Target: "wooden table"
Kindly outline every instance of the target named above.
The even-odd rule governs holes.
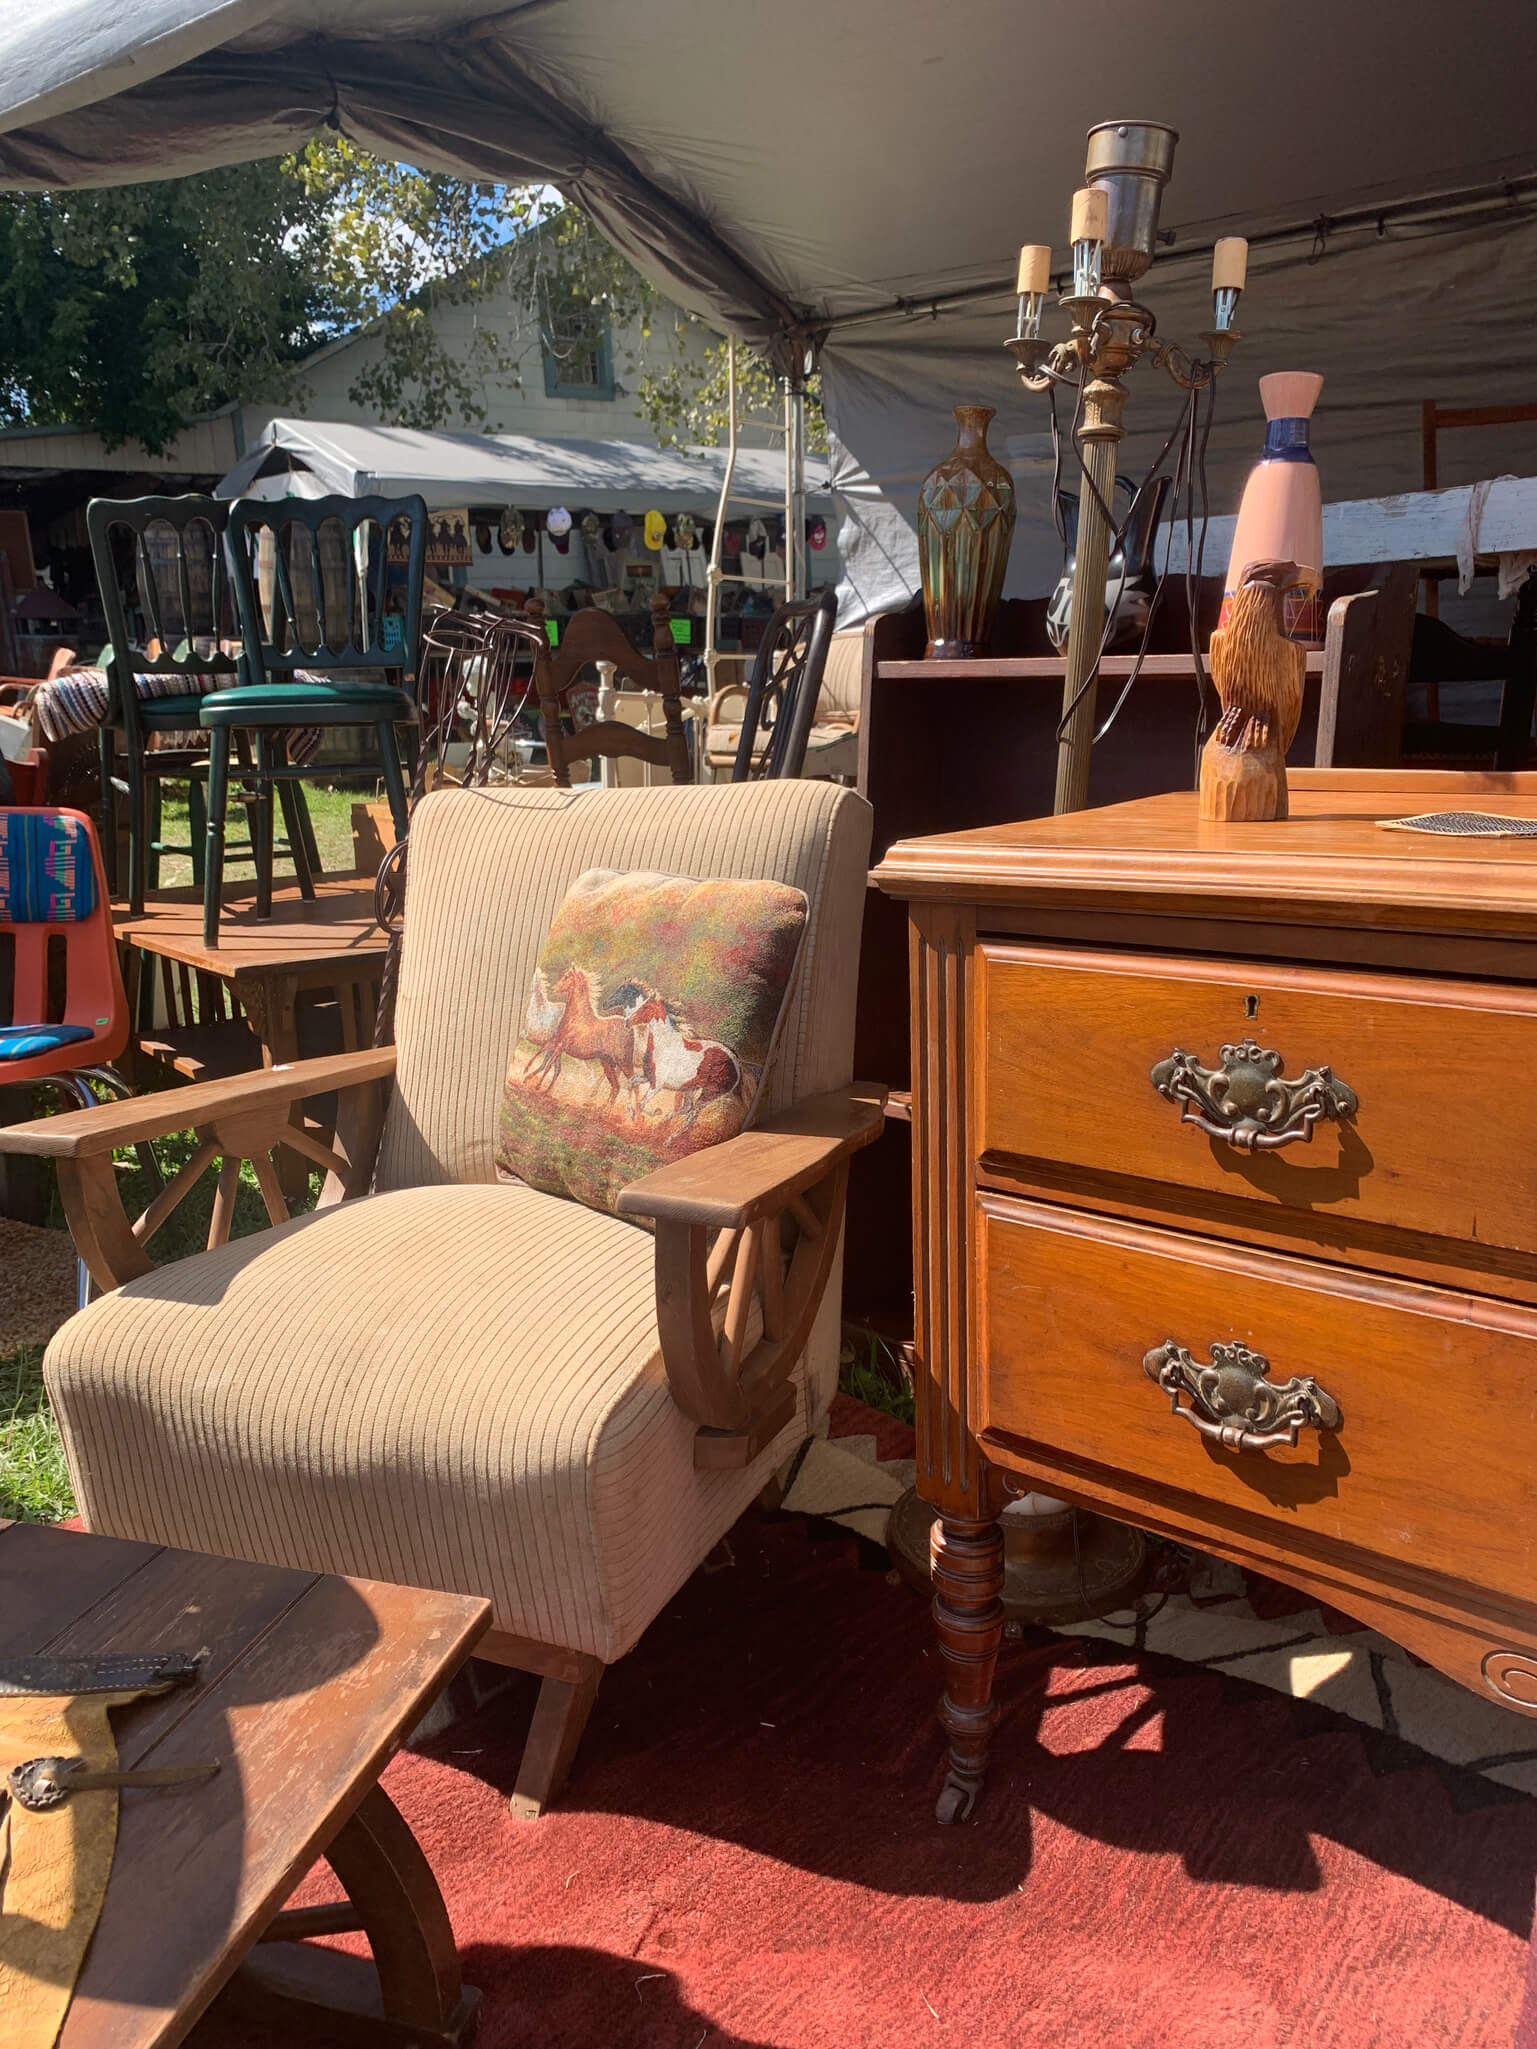
[[[1003,1619],[1000,1509],[1009,1490],[1034,1488],[1251,1566],[1361,1619],[1493,1702],[1537,1715],[1537,1569],[1529,1536],[1537,1506],[1537,1109],[1523,1080],[1537,1051],[1537,840],[1440,838],[1382,830],[1377,822],[1429,809],[1472,809],[1537,819],[1537,776],[1390,770],[1294,771],[1288,821],[1203,824],[1192,792],[892,846],[874,878],[911,916],[918,1491],[938,1512],[932,1557],[951,1761],[940,1816],[954,1820],[976,1796],[996,1715],[991,1686]]]
[[[486,1628],[490,1605],[472,1598],[259,1566],[80,1533],[0,1524],[0,1656],[184,1650],[207,1654],[197,1685],[128,1705],[113,1716],[122,1768],[220,1762],[216,1778],[171,1790],[124,1789],[111,1882],[58,2049],[164,2049],[181,2041],[223,1986],[227,1997],[326,2040],[447,2048],[466,2039],[477,1995],[462,1988],[451,1927],[436,1883],[408,1828],[377,1782],[381,1769]],[[330,1862],[349,1900],[280,1915],[283,1902],[320,1855]],[[377,1966],[296,1939],[357,1928],[367,1933]]]
[[[317,879],[315,901],[305,903],[295,886],[274,890],[272,917],[256,918],[254,879],[225,885],[219,945],[210,949],[203,940],[201,892],[193,887],[164,892],[136,917],[120,906],[113,913],[138,1035],[143,1050],[169,1061],[189,1079],[211,1078],[231,1068],[220,1065],[215,1036],[242,1011],[261,1064],[271,1066],[298,1058],[300,999],[317,991],[334,991],[340,1011],[340,1044],[304,1050],[349,1051],[371,1043],[374,1011],[388,943],[373,918],[373,882],[350,878]],[[159,961],[158,995],[169,1019],[155,1017],[156,972],[145,964]]]

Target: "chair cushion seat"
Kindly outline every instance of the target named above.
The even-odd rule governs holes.
[[[387,684],[299,681],[267,682],[212,692],[195,701],[195,720],[206,728],[267,725],[292,725],[308,727],[337,724],[373,723],[384,720],[403,724],[416,721],[415,703],[404,690]]]
[[[95,1035],[91,1027],[83,1025],[59,1024],[40,1024],[31,1026],[13,1026],[0,1028],[0,1063],[35,1058],[64,1046],[91,1040]]]
[[[142,729],[149,731],[183,731],[196,732],[201,708],[208,698],[199,694],[139,698],[137,715]]]
[[[694,1428],[673,1402],[657,1348],[652,1236],[617,1218],[511,1183],[412,1188],[364,1197],[186,1259],[102,1297],[59,1331],[44,1365],[89,1529],[265,1562],[489,1596],[497,1629],[612,1659],[624,1652],[809,1428],[799,1417],[751,1469],[728,1474],[693,1470]]]

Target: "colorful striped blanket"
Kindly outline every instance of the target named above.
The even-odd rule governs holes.
[[[56,743],[72,735],[93,731],[106,723],[110,702],[109,682],[104,669],[87,667],[70,670],[38,684],[27,703],[45,740]],[[134,676],[136,696],[141,700],[198,694],[234,686],[229,674],[208,673],[192,674],[148,673]],[[324,736],[317,728],[287,733],[287,752],[290,762],[301,765],[315,757]],[[152,734],[150,744],[173,750],[201,749],[208,736],[200,729]],[[295,681],[320,680],[298,671]]]

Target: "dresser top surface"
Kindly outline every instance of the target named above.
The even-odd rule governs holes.
[[[1289,775],[1290,817],[1270,822],[1202,822],[1195,792],[1177,792],[1070,814],[896,843],[873,874],[878,886],[894,896],[958,902],[1069,901],[1208,913],[1277,915],[1284,908],[1333,923],[1406,924],[1439,931],[1515,931],[1537,939],[1537,839],[1465,838],[1384,830],[1380,821],[1439,811],[1475,811],[1537,820],[1537,774],[1503,775],[1450,771],[1296,770]]]

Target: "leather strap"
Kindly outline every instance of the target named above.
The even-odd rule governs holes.
[[[0,1663],[0,1782],[18,1767],[39,1759],[67,1759],[91,1781],[71,1787],[68,1798],[36,1809],[9,1797],[0,1816],[0,2001],[5,2049],[55,2049],[106,1894],[115,1844],[119,1799],[116,1745],[109,1718],[111,1708],[195,1678],[199,1661],[182,1653],[166,1656],[75,1659],[21,1658]]]

